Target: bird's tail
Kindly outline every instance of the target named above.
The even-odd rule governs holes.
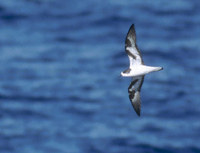
[[[147,74],[148,73],[162,70],[164,69],[161,67],[157,67],[149,66],[145,66]]]
[[[163,70],[163,67],[155,67],[155,71],[158,71]]]

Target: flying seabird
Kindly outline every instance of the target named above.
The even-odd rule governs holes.
[[[137,46],[136,41],[136,34],[134,26],[134,24],[132,24],[127,34],[125,42],[125,51],[128,55],[129,61],[130,61],[130,65],[128,69],[120,73],[124,77],[132,77],[132,81],[128,88],[128,92],[130,101],[131,101],[132,105],[138,116],[140,116],[141,109],[141,105],[140,94],[141,88],[144,80],[144,76],[148,73],[156,71],[159,71],[163,69],[162,67],[156,67],[148,66],[144,65],[141,54]]]

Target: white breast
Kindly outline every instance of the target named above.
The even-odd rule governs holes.
[[[132,68],[131,69],[130,73],[123,73],[122,71],[121,75],[125,77],[134,77],[143,75],[147,74],[151,72],[158,71],[162,69],[161,67],[154,67],[143,65],[136,65]]]

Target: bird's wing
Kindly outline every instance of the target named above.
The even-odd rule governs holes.
[[[133,79],[128,89],[129,96],[130,102],[131,100],[132,105],[138,116],[140,116],[141,108],[140,92],[144,79],[144,75],[142,76],[140,76],[136,78],[133,78]]]
[[[143,64],[143,62],[141,54],[138,48],[137,49],[136,40],[136,34],[134,26],[134,24],[132,24],[127,34],[125,42],[125,50],[128,55],[130,62],[130,67],[131,69],[134,65],[135,64]]]

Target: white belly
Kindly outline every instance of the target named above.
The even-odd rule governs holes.
[[[125,73],[121,72],[121,75],[125,77],[134,77],[143,75],[147,74],[151,72],[162,70],[162,67],[154,67],[143,65],[135,65],[132,69],[131,67],[131,71],[129,73]]]

